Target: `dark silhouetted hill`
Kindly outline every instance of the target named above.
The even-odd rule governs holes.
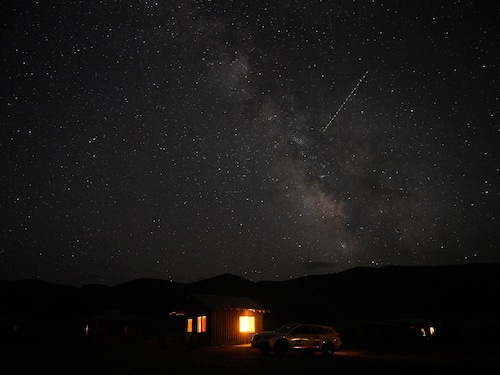
[[[333,324],[340,321],[375,319],[380,320],[408,317],[450,319],[497,318],[500,314],[497,300],[500,293],[500,264],[471,264],[451,266],[426,266],[416,267],[390,266],[379,268],[360,267],[333,274],[308,276],[286,281],[267,281],[255,283],[244,278],[228,274],[191,283],[178,283],[155,279],[137,279],[115,286],[91,285],[77,287],[32,280],[14,281],[0,281],[0,317],[42,319],[75,318],[110,309],[119,309],[144,316],[155,318],[168,317],[169,313],[190,293],[213,294],[243,296],[253,299],[271,310],[267,318],[272,324],[283,321],[307,320]]]

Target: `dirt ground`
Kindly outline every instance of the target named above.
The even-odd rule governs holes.
[[[323,358],[318,355],[310,356],[299,353],[289,353],[286,357],[265,356],[248,345],[237,346],[203,347],[188,349],[182,346],[142,345],[122,345],[61,343],[57,344],[34,343],[28,344],[8,344],[1,351],[1,373],[5,375],[16,374],[118,374],[122,375],[133,374],[184,374],[235,374],[239,375],[284,374],[321,374],[325,373],[344,374],[361,373],[406,374],[416,374],[435,373],[443,371],[469,371],[473,373],[500,370],[499,349],[486,346],[481,348],[467,349],[462,345],[451,347],[432,346],[415,348],[387,348],[379,350],[363,350],[348,348],[335,353],[334,358]]]

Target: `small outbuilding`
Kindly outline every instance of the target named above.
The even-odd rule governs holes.
[[[426,339],[430,339],[435,337],[438,331],[440,336],[442,333],[442,324],[439,320],[414,318],[402,318],[400,319],[393,319],[382,321],[366,321],[360,322],[359,327],[360,331],[365,340],[368,340],[378,342],[382,341],[405,342]]]
[[[184,330],[187,343],[191,346],[207,345],[211,346],[226,345],[238,345],[250,343],[251,338],[254,333],[263,330],[263,314],[270,311],[256,302],[246,297],[216,295],[190,294],[186,299],[172,314],[184,317]]]
[[[85,336],[92,341],[124,341],[137,340],[143,338],[144,331],[148,326],[150,322],[147,318],[116,309],[109,309],[84,318],[85,324]]]

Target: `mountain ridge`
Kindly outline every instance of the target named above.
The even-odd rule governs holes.
[[[64,317],[72,318],[114,308],[157,319],[166,316],[190,293],[244,296],[253,299],[271,310],[270,321],[314,319],[318,321],[365,319],[386,319],[413,316],[425,318],[447,317],[466,318],[500,316],[500,309],[495,302],[500,292],[500,264],[474,263],[476,264],[433,266],[412,266],[356,267],[341,272],[321,275],[310,275],[283,281],[264,281],[254,282],[240,276],[224,274],[190,283],[179,283],[160,279],[144,278],[132,280],[111,287],[98,284],[90,284],[79,287],[34,280],[0,281],[0,295],[5,302],[0,309],[0,316],[7,317],[49,319]]]

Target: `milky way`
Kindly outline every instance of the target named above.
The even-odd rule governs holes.
[[[498,6],[493,2],[471,1],[409,2],[391,1],[204,1],[48,1],[4,1],[2,8],[1,171],[0,279],[32,278],[77,285],[92,283],[114,284],[142,277],[188,282],[229,272],[253,280],[284,280],[305,275],[338,272],[359,266],[463,264],[500,261],[498,248],[499,174]]]

